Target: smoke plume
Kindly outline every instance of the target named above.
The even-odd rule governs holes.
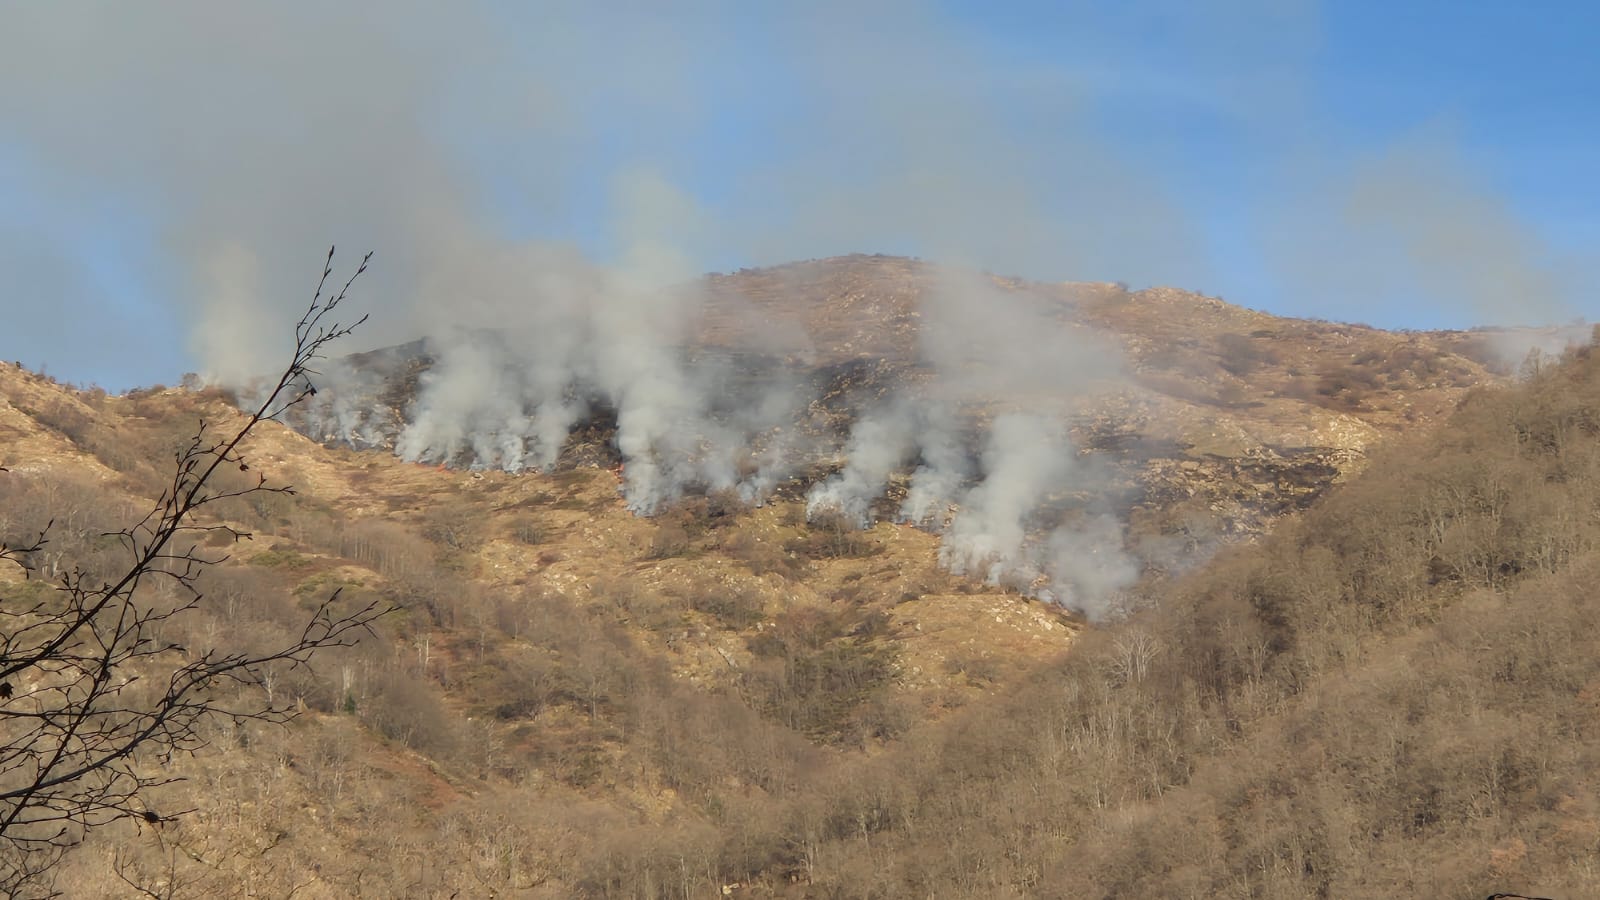
[[[1036,296],[1005,290],[992,278],[969,269],[941,268],[919,311],[918,359],[933,380],[920,390],[861,416],[848,438],[843,469],[809,491],[807,515],[836,511],[862,526],[870,523],[873,503],[887,491],[892,476],[916,461],[899,513],[900,520],[942,531],[941,562],[954,572],[1059,601],[1087,613],[1104,613],[1114,592],[1132,583],[1139,569],[1122,546],[1122,531],[1116,520],[1102,515],[1052,524],[1043,513],[1067,493],[1099,494],[1104,475],[1071,444],[1067,420],[1093,397],[1122,383],[1122,362],[1103,337],[1070,326]],[[1094,572],[1075,573],[1085,554]],[[993,422],[985,427],[978,420],[991,414]]]
[[[990,584],[1029,587],[1038,575],[1025,549],[1028,520],[1050,495],[1065,487],[1072,463],[1071,450],[1061,423],[1029,414],[1008,413],[996,418],[989,432],[981,458],[982,480],[966,491],[940,549],[941,561],[954,572],[983,578]]]
[[[314,429],[368,446],[401,429],[393,449],[406,459],[527,469],[552,466],[574,427],[599,410],[615,415],[629,506],[649,513],[688,489],[728,489],[761,503],[802,459],[842,452],[843,464],[807,504],[863,521],[901,471],[911,469],[900,517],[945,532],[948,563],[1005,583],[1029,582],[1087,611],[1129,579],[1114,520],[1054,509],[1054,494],[1095,494],[1096,468],[1066,438],[1074,408],[1118,378],[1120,363],[1101,341],[982,273],[1207,285],[1211,255],[1168,170],[1191,161],[1181,147],[1164,158],[1111,111],[1146,109],[1164,127],[1173,109],[1298,141],[1297,55],[1313,45],[1315,16],[1296,4],[1170,5],[1161,16],[1200,42],[1168,70],[1126,49],[1148,14],[1071,13],[1058,30],[1077,36],[1076,53],[998,53],[973,36],[973,23],[927,2],[788,4],[760,18],[727,0],[666,4],[386,3],[382,12],[298,0],[249,5],[182,0],[150,4],[87,2],[18,4],[0,29],[0,191],[22,214],[1,213],[0,258],[19,308],[5,335],[55,333],[61,309],[114,309],[117,326],[74,332],[106,357],[160,357],[185,338],[194,367],[229,385],[274,368],[328,241],[378,252],[362,294],[374,315],[360,336],[371,349],[420,339],[431,361],[402,425],[367,400],[384,389],[373,367],[330,365]],[[775,367],[755,376],[688,349],[706,299],[700,272],[855,251],[914,253],[945,262],[919,308],[917,362],[931,378],[905,395],[880,398],[840,447],[813,447],[799,426],[814,399],[796,373]],[[1347,264],[1348,231],[1276,228],[1299,246],[1262,249],[1275,260],[1304,255],[1343,271],[1399,271],[1431,292],[1464,291],[1481,310],[1520,290],[1546,311],[1562,308],[1570,279],[1551,277],[1540,247],[1492,197],[1461,197],[1472,181],[1438,174],[1429,147],[1312,195],[1296,217],[1388,230],[1397,267]],[[806,346],[767,330],[781,347],[745,348],[804,360]]]
[[[856,423],[845,450],[846,462],[841,471],[814,486],[807,495],[807,516],[812,519],[823,513],[838,513],[863,528],[870,523],[870,504],[885,488],[891,475],[905,465],[915,448],[914,411],[902,403],[888,409],[869,412]]]

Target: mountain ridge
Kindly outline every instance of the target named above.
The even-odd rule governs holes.
[[[1358,469],[1368,447],[1386,435],[1428,427],[1475,387],[1505,383],[1511,374],[1500,345],[1531,336],[1517,332],[1388,332],[1363,326],[1278,317],[1169,287],[1135,291],[1107,283],[1040,283],[962,271],[953,290],[942,286],[945,268],[900,257],[856,255],[711,275],[693,290],[697,312],[674,352],[696,364],[715,363],[724,395],[765,390],[773,380],[802,383],[795,413],[751,434],[744,455],[756,467],[764,455],[792,454],[769,488],[801,494],[840,470],[853,426],[902,397],[915,406],[940,389],[940,373],[926,361],[930,307],[971,304],[982,320],[985,300],[1008,304],[1076,342],[1061,352],[1088,355],[1063,392],[1047,386],[1007,397],[1007,334],[982,335],[989,358],[962,363],[958,378],[973,384],[954,403],[968,457],[975,457],[994,415],[1012,407],[1062,416],[1074,452],[1109,466],[1107,483],[1123,518],[1192,497],[1217,521],[1216,535],[1228,539],[1259,534],[1276,516],[1309,503],[1326,486]],[[295,426],[322,441],[398,450],[443,350],[425,340],[350,358],[360,425],[313,411]],[[606,401],[580,398],[583,408],[552,467],[618,467],[616,410]],[[450,453],[426,449],[421,458],[469,468],[485,462],[467,443]],[[537,410],[512,398],[500,419],[537,418]],[[913,472],[913,459],[898,469],[898,492]],[[492,432],[478,446],[503,447],[502,432]],[[515,345],[495,349],[495,358],[519,356]]]
[[[1378,379],[1280,409],[1359,401],[1385,417],[1343,467],[1249,439],[1272,432],[1270,418],[1221,431],[1236,408],[1176,398],[1219,424],[1211,444],[1161,443],[1116,414],[1077,422],[1083,442],[1176,472],[1144,481],[1127,523],[1141,560],[1173,560],[1131,585],[1132,617],[1099,624],[946,565],[937,534],[893,522],[904,468],[866,527],[806,512],[807,481],[754,507],[723,491],[690,491],[645,517],[628,510],[613,455],[570,455],[552,472],[452,468],[319,442],[269,423],[244,448],[253,469],[300,492],[220,507],[228,522],[255,539],[211,549],[230,558],[208,575],[202,618],[180,641],[233,647],[293,626],[307,601],[338,589],[351,603],[378,596],[402,608],[370,641],[278,684],[306,710],[285,732],[218,723],[198,757],[148,763],[192,779],[152,798],[159,809],[195,809],[158,835],[111,828],[71,855],[62,876],[70,894],[115,896],[118,870],[175,879],[193,896],[232,896],[244,882],[317,897],[440,896],[472,891],[536,897],[609,896],[1049,896],[1051,890],[1157,895],[1260,884],[1263,895],[1309,898],[1383,883],[1398,890],[1513,883],[1594,886],[1560,860],[1593,851],[1599,805],[1582,739],[1540,724],[1539,711],[1570,700],[1586,710],[1599,683],[1582,648],[1583,508],[1592,491],[1595,363],[1588,353],[1473,385],[1397,386],[1430,360],[1406,337],[1353,329],[1331,358]],[[101,540],[161,492],[165,462],[201,420],[221,428],[239,415],[226,391],[156,388],[107,397],[8,366],[0,375],[0,540],[24,539],[53,517],[58,529],[36,562],[47,573],[76,562],[92,574],[113,549]],[[1354,711],[1375,710],[1399,744],[1364,740]],[[1487,698],[1473,731],[1450,730],[1469,696]],[[1233,378],[1284,377],[1296,360],[1279,358]],[[44,597],[49,585],[6,580],[6,597]],[[571,449],[603,446],[616,435],[601,421]],[[1403,416],[1419,392],[1445,416]],[[1441,836],[1476,853],[1471,864],[1440,849]],[[1363,361],[1375,340],[1392,351]]]

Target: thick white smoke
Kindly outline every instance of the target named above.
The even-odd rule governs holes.
[[[909,488],[900,508],[900,520],[919,525],[944,526],[953,503],[973,475],[970,455],[954,413],[945,403],[933,403],[925,408],[918,437],[921,462],[912,475]]]
[[[616,447],[625,464],[624,493],[631,509],[648,514],[692,485],[712,490],[737,489],[750,502],[761,502],[777,482],[789,460],[778,444],[750,458],[761,436],[791,422],[797,402],[793,383],[771,375],[753,385],[731,386],[725,366],[687,357],[688,330],[697,319],[703,297],[690,288],[670,259],[645,254],[637,269],[597,268],[566,254],[533,254],[539,269],[527,273],[518,293],[484,287],[467,272],[455,288],[464,299],[447,310],[455,322],[426,344],[434,365],[422,375],[394,451],[405,460],[423,462],[469,460],[472,464],[515,471],[554,466],[574,426],[599,403],[616,415]],[[318,420],[349,424],[350,416],[336,414],[350,392],[335,372],[310,413]]]
[[[1124,527],[1115,516],[1100,514],[1075,523],[1058,527],[1050,534],[1045,550],[1044,565],[1051,584],[1040,596],[1081,612],[1093,620],[1105,619],[1124,611],[1118,600],[1118,592],[1134,582],[1139,576],[1139,563],[1124,549]]]
[[[1097,468],[1081,458],[1066,432],[1068,415],[1088,397],[1117,383],[1121,362],[1105,341],[1064,324],[1059,313],[1035,297],[1003,289],[993,279],[971,271],[941,270],[920,311],[919,354],[921,363],[934,374],[932,383],[916,397],[904,397],[860,417],[849,438],[844,468],[809,492],[807,514],[835,511],[866,525],[873,502],[886,492],[890,478],[912,459],[918,461],[899,511],[901,521],[943,529],[940,561],[954,572],[1052,599],[1092,616],[1107,613],[1114,593],[1136,579],[1139,567],[1123,547],[1121,525],[1104,515],[1054,525],[1041,517],[1047,505],[1068,492],[1096,494],[1105,480]],[[984,431],[977,459],[969,449],[976,425],[962,423],[995,408],[1003,409]]]
[[[1074,455],[1061,422],[1030,414],[1008,413],[996,418],[987,435],[981,459],[982,480],[963,493],[958,502],[959,509],[944,536],[940,552],[941,562],[955,573],[984,578],[989,584],[1029,587],[1039,574],[1025,547],[1030,517],[1050,495],[1066,487]]]
[[[331,240],[379,253],[360,299],[382,298],[361,338],[378,347],[423,338],[434,365],[423,376],[394,449],[417,462],[465,458],[510,469],[550,466],[576,423],[601,404],[615,413],[629,506],[648,513],[692,485],[732,488],[757,503],[780,481],[806,439],[792,427],[809,399],[784,378],[734,386],[720,365],[684,355],[702,295],[684,287],[710,267],[890,248],[1037,277],[1092,276],[1189,282],[1202,256],[1177,205],[1076,107],[1060,73],[988,58],[958,18],[929,3],[792,5],[751,31],[735,3],[605,11],[592,4],[396,4],[382,14],[297,0],[248,6],[181,0],[149,7],[102,2],[27,5],[0,30],[0,119],[50,207],[127,207],[132,231],[151,233],[158,294],[176,296],[197,367],[228,384],[271,369],[285,348],[263,338],[305,304],[305,269]],[[925,393],[885,400],[899,419],[865,418],[829,503],[860,517],[899,464],[918,463],[901,516],[940,528],[974,484],[1015,469],[971,460],[969,423],[991,401],[1064,422],[1062,404],[1117,368],[1107,352],[978,274],[947,274],[922,308],[921,360],[937,377]],[[314,409],[315,430],[364,444],[381,443],[396,425],[365,399],[380,390],[366,370],[330,365]],[[775,117],[772,85],[733,85],[705,60],[771,54],[805,91]],[[718,169],[724,113],[771,130],[760,164]],[[1056,128],[1023,131],[991,98],[1034,112],[1046,101]],[[72,239],[33,255],[95,263]]]
[[[502,337],[492,332],[458,336],[441,346],[438,363],[423,376],[411,420],[398,439],[394,452],[408,461],[449,462],[468,451],[478,464],[517,472],[528,467],[548,467],[555,463],[569,431],[586,410],[584,404],[569,392],[570,371],[558,356],[541,354],[528,359],[516,348],[507,348]]]
[[[392,373],[388,368],[375,363],[359,364],[347,358],[318,361],[313,381],[319,385],[337,385],[337,389],[322,391],[302,402],[294,412],[297,428],[315,439],[330,442],[344,442],[362,448],[383,447],[393,431],[395,413],[374,403],[372,399],[384,390]],[[255,408],[266,399],[265,384],[259,382],[245,389],[240,405]]]
[[[404,459],[422,462],[459,462],[517,471],[554,466],[574,426],[602,405],[616,414],[616,450],[624,462],[623,492],[630,508],[647,515],[690,490],[735,490],[748,503],[760,503],[815,447],[802,427],[807,403],[816,399],[776,363],[775,346],[747,355],[742,367],[694,345],[692,329],[707,298],[697,281],[652,280],[646,273],[593,268],[570,256],[545,255],[524,279],[527,300],[497,295],[463,272],[459,287],[465,300],[449,311],[463,325],[424,345],[433,367],[423,374],[393,449]],[[952,570],[1097,614],[1138,574],[1114,517],[1080,515],[1059,521],[1064,495],[1095,496],[1106,479],[1068,439],[1069,416],[1098,392],[1120,384],[1120,361],[1102,338],[1074,327],[1040,294],[1014,291],[977,272],[927,267],[930,284],[917,310],[917,377],[891,383],[895,391],[861,413],[838,453],[844,465],[807,493],[807,516],[836,513],[863,527],[893,478],[911,471],[898,519],[943,532],[941,562]],[[372,396],[381,363],[369,369],[339,365],[328,370],[328,387],[312,401],[313,433],[369,444],[386,421],[351,399],[352,390]],[[494,318],[516,315],[518,323],[492,330]]]
[[[863,415],[854,426],[845,450],[846,463],[841,471],[814,486],[807,495],[807,517],[811,518],[830,512],[842,515],[862,528],[870,523],[870,503],[882,493],[891,475],[905,465],[916,448],[914,410],[903,403],[897,403],[886,409],[871,411]]]

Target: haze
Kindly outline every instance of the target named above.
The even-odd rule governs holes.
[[[0,16],[0,271],[7,283],[0,354],[72,381],[116,388],[174,379],[186,369],[236,376],[282,354],[271,340],[303,303],[326,245],[376,252],[368,345],[407,339],[443,321],[521,303],[541,261],[556,255],[657,285],[712,271],[853,251],[903,253],[1028,277],[1179,285],[1275,312],[1404,327],[1559,322],[1594,314],[1592,253],[1600,232],[1587,191],[1597,133],[1588,109],[1600,70],[1586,43],[1600,19],[1590,5],[1407,4],[1238,1],[1225,3],[1013,4],[1000,15],[977,3],[671,4],[409,4],[13,3]]]

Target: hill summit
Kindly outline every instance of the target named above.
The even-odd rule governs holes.
[[[862,278],[915,285],[926,264],[861,256],[707,279],[719,301],[657,357],[632,347],[671,378],[717,373],[722,401],[681,408],[698,441],[634,445],[625,435],[638,402],[589,362],[564,393],[577,411],[553,463],[507,469],[468,438],[448,455],[398,456],[429,392],[439,399],[484,334],[470,331],[338,361],[303,434],[268,423],[245,446],[250,472],[226,472],[222,488],[261,472],[296,489],[212,506],[247,541],[204,539],[218,557],[191,623],[163,639],[225,651],[278,641],[320,597],[398,606],[367,640],[269,682],[304,712],[288,729],[218,720],[194,754],[140,761],[172,782],[142,799],[153,809],[192,812],[98,831],[63,859],[56,887],[71,896],[114,896],[132,881],[184,897],[238,896],[241,885],[310,897],[883,897],[1488,895],[1592,895],[1600,796],[1590,712],[1600,679],[1591,634],[1599,375],[1590,348],[1531,362],[1516,379],[1495,359],[1496,332],[1409,334],[1273,318],[1184,292],[989,280],[1000,319],[1022,307],[1036,331],[994,357],[982,322],[967,320],[947,344],[936,297],[908,290],[902,303],[914,342],[860,314],[859,352],[819,340]],[[170,482],[169,462],[202,421],[224,428],[239,415],[226,391],[155,388],[112,397],[5,365],[0,389],[0,540],[19,547],[53,518],[51,541],[28,558],[43,579],[0,583],[9,610],[49,601],[52,577],[110,572],[120,549],[104,535],[137,520]],[[1028,582],[997,580],[949,551],[968,510],[1005,525],[1010,484],[1050,488],[1022,498],[1019,570],[1064,547],[1068,588],[1123,598],[1121,614],[1091,624]],[[719,487],[704,460],[751,421],[786,457],[766,494],[741,494],[760,461]],[[907,520],[921,471],[966,465],[942,522]],[[646,450],[662,472],[683,449],[679,490],[639,516],[628,481]],[[746,398],[777,384],[808,399],[764,420],[738,419]],[[926,439],[942,422],[926,411],[952,398],[948,446]],[[363,432],[329,433],[313,426],[352,409]],[[799,324],[756,328],[767,302]],[[146,603],[174,602],[155,582],[140,588]],[[913,447],[869,468],[876,446]],[[1042,347],[1076,353],[1024,367]],[[527,361],[482,383],[526,376]]]
[[[1255,535],[1361,465],[1367,447],[1383,437],[1432,423],[1472,388],[1507,377],[1506,348],[1531,336],[1489,331],[1404,333],[1271,316],[1187,292],[1096,283],[1041,284],[892,257],[857,255],[718,275],[658,293],[623,284],[572,282],[560,297],[487,328],[461,328],[341,361],[295,427],[325,443],[389,450],[409,461],[466,468],[556,472],[587,465],[617,469],[630,509],[649,515],[687,497],[724,491],[756,506],[774,497],[805,497],[809,514],[837,513],[859,528],[882,518],[941,532],[950,566],[1099,615],[1138,572],[1167,571],[1217,542]]]

